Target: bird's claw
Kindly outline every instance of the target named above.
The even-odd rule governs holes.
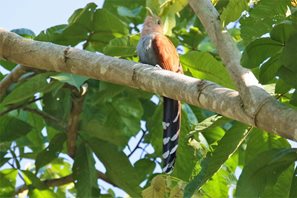
[[[155,67],[160,68],[158,69],[163,69],[160,65],[156,64]]]

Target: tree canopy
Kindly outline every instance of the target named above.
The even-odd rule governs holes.
[[[21,65],[11,61],[9,57],[1,57],[0,66],[0,197],[11,197],[24,193],[31,197],[73,196],[82,197],[112,197],[117,196],[112,189],[106,189],[106,182],[123,190],[132,197],[229,197],[288,197],[292,198],[297,196],[297,169],[295,165],[297,158],[297,149],[286,138],[297,140],[297,131],[266,131],[257,126],[256,114],[260,111],[266,100],[256,108],[253,126],[226,117],[217,112],[205,109],[186,103],[182,103],[182,119],[180,137],[176,164],[173,173],[169,175],[161,174],[162,136],[162,97],[153,93],[76,74],[37,69],[28,65]],[[240,88],[230,73],[227,62],[222,56],[222,46],[218,47],[205,24],[202,17],[197,18],[193,0],[189,4],[187,0],[106,0],[102,8],[93,3],[77,9],[69,18],[67,24],[60,24],[37,33],[25,28],[10,30],[27,39],[78,48],[88,51],[137,62],[136,49],[147,7],[162,17],[166,34],[177,47],[185,75],[213,82],[223,87],[237,90],[244,101]],[[218,12],[220,24],[232,38],[242,55],[240,63],[243,67],[251,70],[267,92],[285,108],[295,111],[297,106],[297,62],[295,61],[297,53],[297,1],[290,0],[211,0],[212,4]],[[9,46],[0,46],[0,54]],[[233,50],[226,44],[225,51]]]

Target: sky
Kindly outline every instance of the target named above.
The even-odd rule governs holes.
[[[0,27],[9,30],[19,28],[27,28],[33,30],[37,34],[42,30],[55,25],[67,23],[67,19],[70,17],[74,10],[85,6],[87,3],[92,2],[96,3],[97,5],[101,7],[103,3],[103,0],[97,0],[93,1],[89,0],[52,0],[48,1],[42,0],[2,0],[0,8]]]

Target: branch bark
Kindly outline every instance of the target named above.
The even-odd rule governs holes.
[[[238,92],[230,89],[224,88],[211,82],[194,78],[164,70],[144,64],[137,63],[73,48],[42,42],[25,39],[13,33],[0,29],[0,57],[13,62],[44,70],[72,73],[87,76],[91,78],[128,86],[159,94],[174,99],[181,100],[190,104],[213,111],[230,118],[269,131],[277,133],[282,136],[293,140],[297,140],[297,111],[289,108],[279,103],[273,98],[269,96],[264,100],[257,100],[257,116],[252,117],[247,114],[242,107],[242,102]]]
[[[69,156],[74,157],[76,149],[76,143],[77,135],[79,124],[79,117],[82,111],[85,95],[87,91],[87,84],[84,84],[79,91],[77,89],[73,87],[72,92],[72,104],[71,111],[69,116],[67,134],[67,147]]]
[[[25,67],[21,65],[18,65],[6,76],[5,77],[0,83],[0,102],[2,98],[6,93],[6,92],[10,85],[14,83],[15,82],[17,82],[20,77],[27,72],[26,67]]]
[[[255,125],[257,125],[257,118],[259,110],[263,108],[263,104],[271,100],[270,97],[271,97],[262,87],[252,72],[248,69],[242,67],[240,63],[241,58],[241,54],[235,43],[230,35],[226,29],[222,27],[219,14],[213,5],[210,0],[189,0],[190,5],[202,23],[206,30],[210,38],[215,45],[221,58],[234,82],[235,82],[243,102],[243,107],[248,116],[255,120]]]

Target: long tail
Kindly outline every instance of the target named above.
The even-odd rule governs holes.
[[[163,138],[163,155],[164,165],[163,172],[167,173],[171,173],[173,170],[176,158],[176,152],[178,145],[178,141],[180,129],[181,113],[181,105],[180,101],[178,101],[168,98],[164,97],[164,109],[163,114],[164,112],[163,119],[163,131],[164,129]]]

